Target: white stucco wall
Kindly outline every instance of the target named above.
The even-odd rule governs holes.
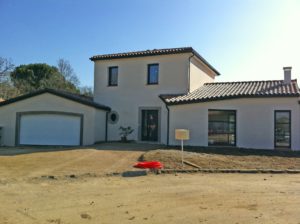
[[[291,119],[292,139],[291,146],[293,150],[300,150],[300,107],[298,102],[298,98],[292,97],[288,98],[286,97],[282,98],[251,98],[235,99],[183,105],[170,106],[170,145],[177,145],[180,143],[174,139],[175,129],[180,128],[185,128],[190,130],[190,139],[185,143],[186,145],[203,146],[208,146],[208,109],[221,109],[236,110],[236,120],[237,130],[236,134],[237,142],[236,141],[237,147],[265,149],[274,149],[274,110],[291,110]]]
[[[97,142],[103,142],[107,139],[105,139],[106,131],[106,111],[95,109],[95,119],[93,123],[94,123],[95,130],[94,135],[94,143]]]
[[[165,105],[158,96],[162,94],[186,93],[188,88],[188,70],[189,62],[188,58],[191,54],[180,54],[176,55],[169,55],[145,57],[99,61],[95,61],[94,82],[95,101],[108,106],[119,114],[119,121],[115,124],[108,124],[108,140],[113,141],[120,140],[119,131],[119,126],[130,126],[135,130],[128,139],[139,140],[139,112],[140,108],[150,108],[160,109],[161,112],[160,143],[166,143],[167,119],[167,111]],[[159,85],[147,85],[147,64],[159,63]],[[108,66],[118,66],[118,86],[108,87]]]
[[[94,144],[95,141],[105,141],[105,123],[106,111],[98,110],[92,107],[88,106],[57,96],[47,93],[46,93],[20,101],[0,107],[0,124],[3,128],[3,135],[2,144],[8,146],[15,146],[16,116],[16,112],[41,111],[46,111],[65,112],[83,114],[84,117],[83,122],[83,145],[87,145]]]
[[[205,83],[209,83],[214,81],[215,76],[214,72],[209,69],[205,64],[198,59],[194,57],[191,59],[190,66],[190,85],[189,87],[191,92],[200,87]]]

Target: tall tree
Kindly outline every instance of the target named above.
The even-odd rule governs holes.
[[[46,64],[30,64],[26,65],[21,65],[17,67],[12,71],[11,75],[11,79],[13,84],[22,94],[41,89],[48,88],[58,89],[76,93],[80,92],[79,91],[76,86],[65,78],[59,71],[55,66],[51,66]]]

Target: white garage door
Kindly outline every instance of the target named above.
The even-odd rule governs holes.
[[[80,116],[60,114],[25,114],[20,116],[19,133],[19,144],[24,145],[80,145],[81,131],[81,118]]]

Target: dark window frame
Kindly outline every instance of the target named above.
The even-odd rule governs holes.
[[[237,143],[237,110],[233,110],[219,109],[209,109],[208,112],[208,134],[207,132],[208,136],[208,146],[227,146],[236,147]],[[209,141],[209,126],[211,122],[210,123],[209,117],[209,113],[210,111],[214,111],[229,112],[234,112],[235,119],[234,126],[234,144],[210,144]],[[228,120],[227,124],[233,123]],[[215,122],[219,122],[217,121],[212,121]],[[226,133],[229,134],[233,134],[231,133]],[[221,122],[223,122],[222,120]]]
[[[117,66],[111,66],[109,67],[108,68],[108,85],[109,87],[118,86],[118,81],[119,71],[119,67]],[[112,76],[111,78],[112,74],[112,70],[115,69],[117,69],[117,83],[115,84],[112,83]]]
[[[158,85],[159,83],[159,63],[154,63],[146,65],[148,66],[147,69],[147,85]],[[158,66],[158,67],[157,82],[150,82],[150,67],[152,66]]]
[[[286,149],[290,149],[291,148],[291,144],[292,134],[291,125],[292,115],[291,110],[274,110],[274,148],[278,149],[282,148]],[[288,124],[289,126],[289,146],[277,146],[277,136],[276,134],[277,124]],[[278,112],[284,112],[289,114],[289,122],[287,123],[277,123],[276,120],[276,113]]]

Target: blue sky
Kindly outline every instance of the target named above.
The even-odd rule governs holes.
[[[165,48],[191,46],[195,49],[205,58],[222,74],[216,81],[261,80],[282,79],[283,75],[282,66],[293,66],[293,78],[300,78],[300,0],[200,0],[54,0],[0,0],[0,56],[12,59],[15,65],[31,63],[47,63],[54,66],[60,57],[69,60],[83,85],[93,85],[93,64],[88,57],[98,54],[112,53],[159,48]]]

